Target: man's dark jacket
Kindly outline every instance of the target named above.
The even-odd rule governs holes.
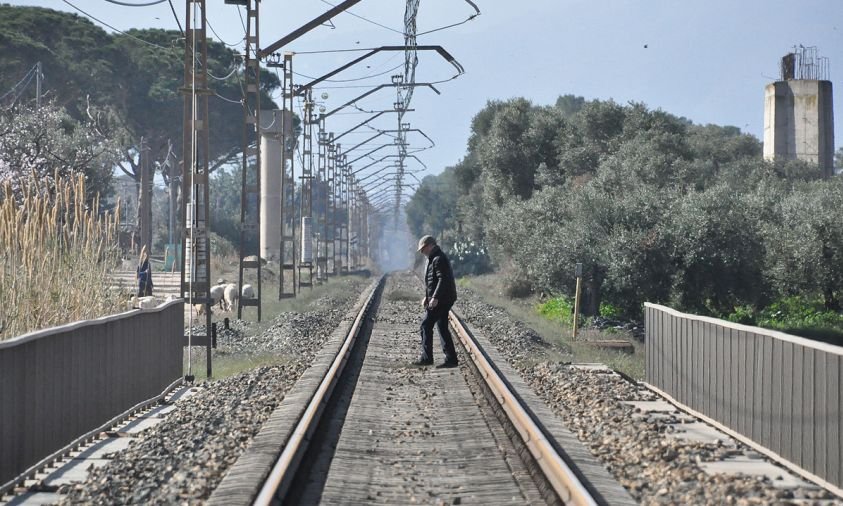
[[[452,305],[457,299],[455,280],[449,259],[447,257],[438,245],[433,247],[428,257],[425,276],[426,290],[426,296],[429,298],[436,298],[440,305]]]

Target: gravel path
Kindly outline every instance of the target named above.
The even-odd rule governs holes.
[[[790,499],[804,499],[798,504],[808,504],[817,499],[835,499],[829,492],[815,488],[784,489],[775,487],[769,478],[743,477],[724,475],[711,476],[703,472],[698,463],[719,460],[735,451],[734,445],[695,443],[669,437],[667,433],[673,430],[668,419],[636,412],[635,408],[622,401],[647,401],[659,399],[655,394],[614,374],[568,367],[552,360],[554,348],[542,340],[536,332],[510,317],[506,311],[485,303],[469,289],[460,289],[456,310],[469,322],[481,329],[533,389],[604,464],[616,479],[642,504],[797,504]]]
[[[260,335],[251,335],[252,325],[235,320],[229,329],[219,333],[217,354],[243,354],[276,353],[283,365],[262,367],[228,378],[199,384],[194,395],[176,404],[176,408],[162,422],[146,431],[126,450],[120,453],[106,466],[93,470],[85,483],[70,489],[62,504],[143,504],[154,503],[203,504],[227,470],[237,459],[290,388],[307,368],[324,341],[354,304],[371,280],[360,278],[345,278],[354,290],[346,290],[348,297],[326,297],[309,304],[315,310],[304,313],[281,313]]]

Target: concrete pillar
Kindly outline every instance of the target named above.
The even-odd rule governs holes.
[[[261,180],[260,217],[260,256],[266,260],[277,261],[280,256],[281,189],[281,174],[283,161],[282,130],[282,110],[261,111],[261,133],[260,137],[261,147],[260,173]]]
[[[768,84],[765,89],[764,137],[763,154],[765,159],[797,159],[818,165],[826,176],[831,176],[833,172],[834,142],[833,120],[832,81],[819,80],[791,79]]]

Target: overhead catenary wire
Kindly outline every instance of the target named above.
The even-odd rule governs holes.
[[[214,96],[224,101],[234,104],[242,105],[243,104],[242,100],[236,100],[227,98],[223,96],[216,92],[214,92]]]
[[[404,35],[404,32],[390,27],[366,18],[362,16],[358,15],[354,13],[349,10],[346,10],[342,13],[347,14],[362,20],[369,23],[380,27],[399,34]],[[337,6],[325,0],[320,0],[324,3],[333,7]]]
[[[207,75],[213,79],[220,81],[225,81],[229,78],[236,73],[239,68],[239,66],[235,66],[227,75],[223,77],[219,77],[214,75],[209,72],[211,71],[206,70]]]
[[[324,89],[351,89],[372,88],[368,85],[337,85],[335,86],[324,86],[314,87],[313,90]],[[459,77],[459,74],[446,79],[423,83],[426,84],[433,85],[448,82],[455,79]]]
[[[416,37],[421,36],[455,27],[470,22],[480,15],[481,13],[477,5],[472,0],[463,0],[475,9],[475,13],[471,15],[462,21],[455,23],[445,25],[418,33],[415,34]],[[402,35],[403,36],[409,35],[404,31],[392,28],[351,12],[350,10],[346,10],[345,13],[369,23]],[[335,5],[325,0],[320,1],[335,8]]]
[[[209,21],[206,20],[206,23],[210,29],[221,43],[227,46],[232,47],[238,47],[241,42],[245,41],[246,37],[245,36],[236,43],[233,44],[225,42],[219,34],[215,30]]]
[[[327,79],[322,82],[334,82],[336,83],[353,82],[361,81],[375,77],[381,76],[394,71],[404,66],[404,63],[400,63],[400,64],[396,66],[381,72],[367,75],[362,77],[346,79],[338,80],[333,80]],[[314,80],[318,78],[296,72],[292,72],[297,76]]]

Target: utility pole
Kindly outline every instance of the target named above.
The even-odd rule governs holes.
[[[348,252],[347,248],[348,226],[349,209],[348,186],[351,166],[344,163],[342,170],[339,174],[339,206],[341,210],[339,224],[340,273],[348,273]]]
[[[293,88],[292,53],[286,53],[282,64],[283,72],[283,100],[282,129],[284,142],[282,148],[281,199],[279,279],[279,299],[296,297],[296,243],[295,239],[296,229],[294,158],[296,143],[296,138],[293,131],[293,116],[295,92]],[[286,291],[285,276],[289,272],[291,281],[291,291]]]
[[[354,181],[354,177],[350,172],[346,177],[346,188],[348,203],[347,202],[348,229],[346,230],[345,239],[346,265],[348,265],[348,271],[350,275],[352,270],[354,270],[354,255],[351,250],[351,235],[356,232],[356,227],[354,227],[354,214],[355,194],[357,191],[357,186]]]
[[[36,64],[36,108],[40,109],[41,105],[42,87],[42,81],[43,77],[42,68],[42,62],[38,61]]]
[[[289,125],[285,124],[283,129],[285,137],[282,172],[282,199],[280,265],[279,299],[291,297],[296,297],[296,267],[297,259],[295,241],[296,230],[294,156],[296,145],[296,138],[294,134],[292,125],[295,93],[293,86],[292,53],[286,53],[284,57],[283,78],[283,107],[285,113],[283,117],[286,122],[289,117]],[[292,287],[290,292],[285,292],[285,274],[288,270],[290,274]]]
[[[211,329],[210,266],[209,218],[208,157],[208,96],[210,92],[207,85],[207,44],[205,0],[186,0],[184,72],[184,104],[182,202],[180,213],[183,217],[181,272],[181,291],[191,308],[185,345],[189,347],[205,345],[207,377],[212,377]],[[205,336],[193,335],[193,305],[202,304],[205,310]],[[185,380],[193,382],[192,363],[192,353],[188,353],[188,372]]]
[[[323,279],[327,282],[329,270],[329,244],[332,234],[332,223],[331,208],[332,204],[330,195],[333,164],[332,158],[334,151],[334,147],[333,140],[334,134],[331,132],[327,134],[325,141],[325,168],[323,176],[324,188],[324,193],[322,196],[322,204],[324,215],[324,219],[322,231],[323,240],[322,245]]]
[[[324,204],[319,215],[317,241],[316,248],[317,282],[322,283],[327,282],[327,199],[319,198],[320,204]],[[325,197],[327,197],[327,160],[328,136],[325,130],[325,119],[324,114],[320,114],[318,121],[318,132],[317,181],[324,184],[324,189]]]
[[[179,178],[177,174],[178,164],[174,159],[174,155],[170,150],[165,162],[167,168],[169,183],[169,209],[168,232],[168,243],[171,247],[175,244],[176,222],[178,186]],[[174,256],[175,259],[175,251]]]
[[[241,292],[238,305],[238,319],[242,319],[243,307],[257,307],[257,320],[261,321],[261,261],[259,241],[260,217],[260,112],[259,9],[259,0],[245,0],[246,14],[246,35],[245,39],[243,105],[244,116],[243,131],[241,203],[241,232],[238,288]],[[255,297],[244,298],[242,291],[246,278],[246,270],[254,270]],[[255,140],[255,148],[250,147],[252,136]],[[254,159],[255,163],[251,164],[249,159]]]
[[[345,154],[339,155],[335,154],[335,165],[333,173],[333,178],[332,195],[333,199],[332,212],[333,231],[332,235],[333,243],[333,272],[336,276],[342,273],[343,260],[342,251],[342,242],[344,226],[342,216],[343,203],[342,198],[342,191],[344,175],[347,171],[346,166],[347,158]],[[340,152],[339,145],[337,145],[336,153]]]
[[[312,147],[313,105],[312,92],[309,88],[304,96],[302,153],[303,161],[301,180],[301,258],[298,267],[298,287],[313,287],[313,225],[312,221],[313,211],[313,152]],[[302,271],[308,270],[308,276],[306,282]]]
[[[340,149],[340,145],[332,142],[329,145],[327,172],[327,197],[326,206],[327,210],[326,245],[326,255],[330,264],[329,275],[337,275],[336,248],[336,180],[337,154]]]
[[[140,142],[140,190],[138,198],[138,219],[140,235],[140,246],[145,247],[151,257],[152,235],[152,187],[153,173],[150,162],[150,150],[143,136]]]

